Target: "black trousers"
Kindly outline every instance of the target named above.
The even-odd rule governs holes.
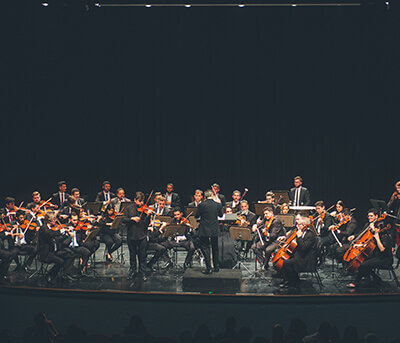
[[[392,259],[382,259],[378,257],[372,257],[362,262],[358,269],[358,272],[356,276],[355,282],[357,283],[364,277],[371,275],[375,278],[377,278],[376,274],[373,273],[373,269],[378,268],[388,268],[392,265],[393,261]]]
[[[62,267],[63,268],[65,273],[71,274],[72,272],[72,267],[74,259],[74,255],[72,251],[69,249],[63,249],[54,252],[50,252],[43,260],[43,262],[50,263],[54,263],[54,266],[49,270],[48,274],[52,277],[54,278]]]
[[[29,244],[25,244],[17,247],[15,248],[18,249],[18,255],[26,255],[27,257],[25,261],[23,266],[25,267],[29,267],[32,264],[33,260],[37,253],[37,248],[33,245]]]
[[[218,237],[200,237],[200,247],[204,257],[207,269],[211,269],[211,268],[210,244],[212,251],[214,268],[219,268],[218,251]]]
[[[117,233],[111,233],[109,234],[103,234],[102,233],[101,238],[104,242],[107,248],[108,253],[111,254],[115,251],[122,245],[122,241],[121,236]]]
[[[252,248],[260,264],[264,266],[268,265],[268,263],[272,254],[275,250],[279,248],[279,245],[275,242],[269,243],[264,243],[264,245],[259,241],[252,246]]]
[[[84,243],[83,243],[80,245],[88,249],[91,253],[92,254],[96,251],[97,251],[100,245],[100,241],[99,243],[96,239],[91,239],[93,240],[89,240]]]
[[[155,252],[148,264],[148,265],[150,268],[162,257],[164,261],[168,261],[169,259],[166,248],[164,245],[154,242],[148,242],[147,245],[147,250],[155,250]]]
[[[74,258],[77,258],[82,259],[82,262],[78,264],[78,270],[81,271],[82,271],[83,268],[87,263],[91,254],[91,251],[85,247],[83,246],[79,246],[71,249],[74,254]]]
[[[185,263],[191,263],[193,255],[195,251],[195,247],[192,241],[190,240],[186,240],[178,242],[174,240],[170,240],[172,241],[165,241],[161,243],[165,248],[169,250],[174,248],[175,247],[182,247],[187,250],[187,255],[185,259]],[[218,239],[217,242],[218,244]]]
[[[284,279],[290,283],[296,283],[296,284],[300,282],[298,271],[300,269],[299,262],[296,258],[292,258],[288,259],[283,262],[282,271],[281,269]]]
[[[137,259],[138,257],[139,265],[139,271],[143,276],[146,272],[146,259],[147,241],[147,237],[144,238],[140,240],[133,240],[128,238],[128,246],[130,258],[130,272],[136,272],[137,268]]]
[[[16,249],[12,249],[8,250],[4,249],[0,249],[0,276],[6,276],[8,272],[8,270],[12,260],[17,256],[18,252],[18,250]]]

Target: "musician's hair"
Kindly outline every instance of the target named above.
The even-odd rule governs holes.
[[[4,203],[5,201],[5,204],[15,203],[15,198],[11,197],[6,197]]]
[[[60,181],[57,183],[59,188],[60,187],[63,185],[66,185],[66,181]]]
[[[199,189],[196,189],[194,193],[195,194],[201,193],[199,194],[203,195],[203,191]]]
[[[77,188],[73,188],[71,191],[71,194],[74,194],[75,192],[79,192],[81,191]]]
[[[263,211],[264,212],[268,211],[273,212],[273,208],[269,206],[268,206],[264,208]]]
[[[169,183],[168,182],[167,187],[170,186],[172,186],[174,189],[174,184],[173,183]]]
[[[378,211],[374,208],[370,208],[372,209],[369,209],[367,213],[370,214],[368,213],[373,213],[375,216],[378,215]]]
[[[48,222],[53,220],[56,219],[56,215],[55,213],[51,213],[49,212],[45,214],[44,219],[45,222]]]
[[[39,206],[39,204],[35,203],[29,203],[27,207],[27,208],[31,210],[32,209],[37,206]]]
[[[160,201],[164,201],[165,203],[166,199],[164,196],[158,196],[160,197],[156,200]]]
[[[344,208],[345,206],[344,202],[342,200],[338,200],[336,204],[337,206],[338,204]]]
[[[24,211],[20,210],[19,209],[16,213],[16,217],[18,217],[22,215],[25,215]]]
[[[145,197],[143,192],[137,191],[135,194],[135,199],[138,200],[144,200]]]
[[[37,191],[35,191],[32,193],[32,197],[37,196],[35,195],[39,195],[41,194]]]
[[[67,199],[68,203],[70,204],[74,204],[76,200],[72,195],[69,195]]]
[[[219,184],[215,183],[211,185],[213,186],[211,187],[218,188],[220,191],[220,187]]]
[[[343,209],[343,213],[346,217],[348,215],[352,215],[352,213],[349,208],[345,208]]]
[[[316,208],[317,206],[321,207],[325,207],[325,205],[323,201],[321,200],[322,201],[317,201],[315,204]]]
[[[111,182],[106,180],[104,181],[103,181],[102,185],[105,186],[107,184],[111,185]]]
[[[212,197],[213,196],[213,192],[209,189],[208,189],[204,192],[204,196],[207,198]]]
[[[396,187],[400,186],[400,181],[398,181],[397,183],[396,181],[395,187]]]
[[[302,216],[300,220],[300,223],[304,225],[309,226],[311,223],[310,218],[306,217],[304,217]]]
[[[235,193],[239,193],[240,196],[241,194],[242,193],[238,190],[234,190],[232,193],[233,196]]]
[[[302,182],[303,180],[301,176],[297,176],[293,178],[295,179],[293,180],[298,180]]]
[[[173,213],[178,212],[183,213],[183,212],[179,207],[175,207],[173,210]]]
[[[240,204],[248,204],[248,201],[247,200],[244,200],[240,201]]]
[[[275,198],[275,194],[271,191],[267,191],[265,195],[265,197],[270,196],[273,198]]]
[[[116,193],[117,193],[122,190],[123,192],[124,190],[124,189],[120,187],[116,189]]]

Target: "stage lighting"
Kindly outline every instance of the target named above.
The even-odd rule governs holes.
[[[239,4],[238,7],[242,8],[246,5],[241,4]]]
[[[47,7],[48,7],[49,4],[47,2],[43,2],[42,5],[42,6]]]
[[[146,8],[151,8],[151,5],[145,5]]]
[[[186,4],[185,6],[186,8],[190,8],[192,6],[190,4]]]
[[[94,6],[99,7],[101,7],[100,3],[95,3]]]

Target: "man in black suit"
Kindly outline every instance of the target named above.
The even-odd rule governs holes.
[[[315,204],[316,209],[317,217],[319,217],[314,224],[317,232],[319,236],[319,243],[323,246],[329,246],[335,242],[333,235],[330,231],[329,228],[334,225],[334,220],[332,216],[325,210],[325,205],[323,201],[317,201]]]
[[[290,286],[298,286],[300,282],[298,273],[304,270],[311,270],[316,264],[316,246],[317,240],[314,232],[310,230],[310,220],[305,215],[301,214],[297,220],[297,245],[293,257],[283,262],[282,273],[285,281],[281,285],[281,287]]]
[[[289,196],[293,206],[309,206],[311,203],[310,195],[308,189],[302,186],[302,179],[299,175],[294,178],[294,183],[295,187],[290,189]]]
[[[98,193],[97,193],[95,201],[98,202],[102,202],[111,201],[112,198],[116,197],[116,195],[110,191],[111,187],[111,183],[108,181],[104,181],[102,187],[102,191]]]
[[[198,207],[198,206],[203,200],[203,191],[199,189],[195,190],[193,198],[194,201],[190,202],[188,205],[188,207]]]
[[[71,190],[71,194],[75,199],[75,205],[82,206],[85,202],[85,200],[84,199],[80,197],[80,190],[78,188],[74,188]]]
[[[219,184],[215,183],[212,185],[212,189],[214,201],[221,203],[224,208],[226,205],[226,200],[224,195],[222,194],[220,194],[220,188]]]
[[[228,207],[232,208],[233,213],[235,213],[239,211],[240,209],[240,205],[241,193],[239,190],[235,190],[232,194],[232,201],[227,202],[226,205]]]
[[[164,195],[166,206],[166,207],[170,209],[172,208],[173,209],[178,207],[179,208],[181,207],[179,194],[175,192],[173,192],[174,188],[174,186],[172,183],[168,183],[166,187],[166,192]]]
[[[131,202],[131,200],[129,198],[125,197],[125,192],[123,188],[118,188],[116,191],[116,197],[115,197],[111,199],[111,203],[113,206],[115,210],[115,211],[119,213],[121,210],[121,204],[124,202]]]
[[[218,241],[219,225],[218,218],[223,215],[223,208],[222,204],[218,203],[213,200],[213,193],[211,190],[205,191],[206,200],[199,204],[195,217],[200,218],[200,222],[198,230],[200,239],[200,247],[205,259],[206,267],[205,274],[212,274],[210,252],[210,245],[211,243],[212,250],[214,269],[215,273],[219,271],[218,251]]]
[[[58,184],[59,191],[58,192],[53,194],[52,197],[52,201],[51,199],[52,204],[54,204],[56,209],[60,209],[64,203],[65,202],[66,202],[69,195],[69,194],[66,193],[67,187],[66,182],[64,181],[59,181]]]
[[[136,257],[138,257],[139,265],[139,274],[143,281],[147,281],[146,273],[147,269],[146,264],[147,234],[148,228],[150,221],[150,212],[148,212],[149,216],[137,209],[144,205],[144,194],[141,192],[136,192],[133,203],[125,209],[123,222],[126,224],[127,232],[127,240],[130,257],[130,267],[128,279],[131,279],[137,275],[137,264]]]
[[[257,218],[256,214],[249,210],[249,205],[247,201],[248,200],[242,200],[240,203],[240,211],[236,213],[239,216],[244,217],[246,222],[244,226],[251,228],[256,224],[256,220]],[[244,253],[247,254],[250,249],[252,245],[252,241],[242,241],[242,245],[241,246]]]

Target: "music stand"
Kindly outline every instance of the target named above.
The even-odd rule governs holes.
[[[120,215],[116,216],[116,217],[112,223],[111,227],[110,228],[110,229],[117,230],[124,216],[123,215]]]
[[[274,192],[275,198],[276,200],[281,199],[276,203],[278,204],[288,203],[287,204],[290,202],[289,194],[289,191],[287,190],[272,190],[273,194]]]
[[[188,219],[190,224],[192,225],[192,229],[195,230],[199,227],[199,223],[195,217],[191,216]]]
[[[125,201],[127,202],[121,202],[120,209],[121,214],[125,209],[133,204],[133,202],[129,201]]]
[[[232,240],[239,241],[252,241],[252,236],[251,231],[249,228],[237,227],[232,226],[229,230],[230,236]],[[240,259],[240,254],[238,249],[237,252],[237,258],[238,262],[236,264],[232,269],[240,268],[242,266],[246,271],[252,275],[253,274]]]
[[[279,214],[281,215],[276,215],[276,219],[277,217],[283,224],[285,228],[293,228],[295,223],[295,216],[290,214]]]
[[[95,215],[99,214],[101,208],[103,204],[103,202],[89,202],[85,205],[85,209],[89,212]]]
[[[165,223],[170,224],[172,220],[173,219],[169,216],[161,215],[159,216],[157,216],[156,219],[160,220],[162,222],[167,222]]]
[[[263,212],[266,207],[271,207],[272,205],[273,204],[261,203],[254,203],[255,212],[257,216],[264,216],[264,214]]]
[[[181,236],[185,235],[186,231],[188,227],[185,225],[168,225],[167,227],[166,225],[165,231],[163,234],[163,238],[174,237],[172,236],[178,235],[176,236]]]
[[[192,215],[193,216],[195,216],[197,212],[197,207],[191,207],[187,206],[186,208],[185,206],[185,216],[187,216],[192,212],[193,212]]]

